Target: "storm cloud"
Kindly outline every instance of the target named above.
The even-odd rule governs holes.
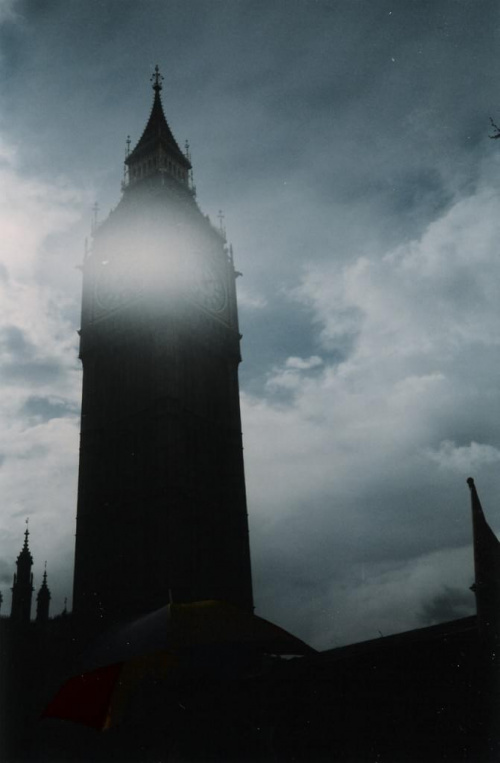
[[[0,451],[6,456],[1,469],[0,556],[11,570],[22,541],[24,517],[29,515],[37,580],[47,559],[56,612],[70,593],[78,453],[78,408],[81,380],[77,356],[81,261],[96,199],[101,220],[118,201],[126,136],[138,140],[152,105],[148,79],[156,62],[165,76],[163,99],[167,118],[181,146],[189,138],[200,207],[215,220],[221,208],[238,271],[243,362],[240,375],[256,611],[325,648],[473,612],[471,534],[466,478],[473,473],[492,527],[499,531],[500,389],[499,319],[500,147],[488,137],[490,116],[499,121],[499,8],[488,0],[422,0],[397,4],[383,0],[198,0],[77,2],[13,0],[0,8],[0,195],[0,365]]]

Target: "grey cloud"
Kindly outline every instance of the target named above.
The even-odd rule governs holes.
[[[24,508],[14,512],[11,514],[12,518],[18,518],[22,517],[26,518],[26,508],[25,510]]]
[[[29,384],[47,384],[52,383],[59,379],[64,373],[62,365],[55,361],[40,361],[20,363],[4,363],[1,367],[1,371],[3,380],[8,383],[15,384],[22,382]]]
[[[42,458],[50,453],[50,447],[46,445],[37,444],[29,447],[23,452],[17,455],[17,458],[24,460],[36,460]],[[25,516],[25,510],[22,510],[12,515],[15,516]]]
[[[475,607],[473,594],[469,591],[465,591],[447,586],[445,586],[440,593],[437,594],[423,604],[419,616],[422,625],[432,625],[448,621],[473,614]]]
[[[9,564],[3,560],[0,559],[0,584],[11,583],[12,579],[12,575],[13,571],[11,569]],[[5,599],[3,603],[5,606]]]
[[[4,326],[0,331],[0,348],[7,352],[17,360],[25,360],[32,357],[36,350],[35,346],[27,339],[25,332],[15,325]]]
[[[427,354],[387,356],[383,345],[362,348],[374,362],[362,368],[335,394],[346,392],[348,411],[318,385],[306,396],[273,392],[264,385],[270,373],[290,356],[322,355],[332,384],[356,352],[366,307],[378,295],[368,290],[352,313],[331,291],[332,322],[355,327],[329,336],[316,313],[286,297],[312,263],[380,262],[393,248],[417,237],[450,208],[451,200],[467,196],[482,181],[486,162],[492,179],[498,175],[497,145],[487,139],[489,114],[498,120],[498,10],[496,2],[432,0],[402,3],[369,0],[296,2],[291,13],[289,0],[174,1],[164,7],[152,2],[19,2],[21,22],[1,29],[4,130],[18,144],[20,166],[46,177],[63,176],[97,193],[103,213],[118,199],[125,136],[140,137],[152,98],[146,78],[157,61],[166,76],[163,94],[167,115],[180,142],[190,137],[201,207],[214,217],[223,206],[237,261],[252,292],[266,297],[267,306],[259,311],[241,310],[242,348],[241,387],[265,406],[274,398],[295,418],[263,468],[257,457],[277,420],[253,433],[251,419],[244,421],[257,603],[264,602],[269,617],[278,612],[284,625],[316,634],[326,625],[317,612],[334,613],[337,632],[348,632],[349,598],[362,608],[360,568],[368,579],[390,574],[395,582],[421,554],[471,542],[465,474],[449,473],[425,456],[425,447],[438,452],[443,439],[466,447],[473,441],[498,447],[498,353],[492,342],[454,340]],[[423,335],[438,334],[443,314],[452,326],[477,320],[480,337],[500,317],[487,301],[483,311],[485,287],[498,281],[488,261],[476,264],[484,279],[476,282],[452,257],[440,274],[418,282],[404,299],[421,307],[407,318],[415,328],[429,315]],[[52,383],[63,373],[56,359],[45,357],[16,326],[1,336],[7,356],[1,379],[9,382]],[[36,273],[41,282],[62,284],[73,233],[48,238]],[[412,396],[394,413],[395,379],[432,373],[442,370],[444,391]],[[370,636],[402,624],[390,595],[381,586],[372,590],[387,608],[367,617]],[[45,419],[71,412],[63,402],[34,392],[22,412]],[[422,619],[460,609],[454,593],[428,601]],[[482,496],[499,494],[495,464],[483,464],[479,477]],[[395,326],[399,315],[390,308],[369,318]],[[416,614],[423,595],[416,584],[407,595]],[[308,429],[312,417],[322,418],[322,437]],[[387,305],[403,288],[398,283],[383,295]],[[392,262],[379,276],[384,284],[395,274]],[[292,454],[286,450],[291,429],[299,442]],[[351,633],[363,636],[362,611]],[[471,262],[479,256],[475,239],[469,246]],[[65,315],[77,326],[75,307],[67,307]],[[67,279],[75,305],[78,283]]]
[[[310,319],[309,311],[294,301],[283,296],[274,294],[271,298],[271,305],[258,310],[248,310],[243,307],[240,311],[240,327],[243,335],[242,346],[243,361],[240,372],[241,388],[251,393],[262,392],[270,368],[282,364],[290,356],[302,356],[311,354],[310,350],[316,346],[316,331]]]
[[[39,350],[27,337],[25,332],[18,327],[11,325],[0,329],[0,354],[3,350],[4,359],[0,359],[1,376],[5,383],[16,384],[23,382],[30,384],[44,384],[53,383],[65,373],[63,365],[56,359],[37,357]]]
[[[43,421],[48,421],[54,418],[59,418],[70,415],[74,415],[78,413],[78,408],[66,401],[48,397],[30,396],[25,402],[21,410],[21,414],[30,417],[34,417]]]

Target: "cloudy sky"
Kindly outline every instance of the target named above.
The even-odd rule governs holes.
[[[81,260],[95,200],[102,220],[119,200],[126,137],[139,139],[153,101],[149,78],[157,62],[165,75],[163,99],[167,117],[181,146],[189,138],[200,205],[214,220],[222,208],[237,264],[244,363],[240,369],[256,612],[281,624],[318,647],[328,647],[450,619],[473,611],[471,536],[467,476],[474,475],[491,525],[500,532],[500,142],[490,140],[489,116],[500,122],[500,9],[496,0],[169,0],[0,0],[0,583],[8,613],[12,572],[29,515],[36,586],[47,560],[55,614],[71,598],[81,377],[77,351]]]

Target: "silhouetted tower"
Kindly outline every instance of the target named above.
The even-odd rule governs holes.
[[[17,559],[17,573],[14,574],[12,590],[12,596],[11,619],[16,622],[21,623],[30,623],[33,588],[33,577],[31,570],[33,563],[33,559],[28,546],[29,529],[26,529],[24,543],[23,547]]]
[[[213,598],[230,601],[248,609],[253,607],[239,400],[238,366],[241,361],[235,285],[236,274],[224,234],[201,213],[194,197],[190,159],[181,151],[164,116],[160,95],[162,79],[157,66],[153,79],[154,100],[150,116],[140,140],[125,160],[127,169],[121,201],[106,221],[95,228],[92,247],[84,262],[80,354],[83,366],[82,414],[73,613],[78,617],[128,618],[166,604],[171,590],[175,602]]]
[[[479,633],[482,639],[492,644],[499,643],[500,637],[500,543],[486,521],[473,479],[469,477],[467,481],[471,494],[475,580],[472,589],[476,597],[477,617]]]
[[[47,572],[45,568],[43,577],[43,581],[37,595],[37,608],[36,621],[39,623],[46,623],[49,618],[49,614],[51,595],[47,583]]]

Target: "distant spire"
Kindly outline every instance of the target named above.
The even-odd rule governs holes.
[[[488,524],[485,517],[473,479],[468,477],[467,482],[470,490],[472,515],[475,581],[472,589],[476,596],[478,623],[480,634],[496,641],[500,635],[500,542]]]
[[[500,542],[488,524],[485,517],[480,501],[475,484],[473,479],[469,477],[467,480],[471,495],[471,504],[473,524],[473,535],[476,584],[480,583],[482,584],[486,583],[493,577],[497,578],[500,584]]]
[[[28,526],[29,522],[29,517],[25,519],[26,529],[24,535],[24,541],[22,549],[18,557],[18,564],[21,559],[25,559],[31,563],[32,565],[33,561],[29,548],[29,544],[28,540],[29,536],[29,530]]]
[[[29,623],[31,615],[31,607],[33,588],[33,575],[31,571],[33,563],[33,558],[30,552],[28,542],[29,533],[28,526],[29,519],[26,519],[26,529],[24,535],[24,543],[16,561],[17,571],[14,575],[13,581],[12,592],[11,619],[19,623]]]
[[[45,560],[44,567],[44,571],[42,584],[37,595],[37,608],[36,621],[39,623],[44,623],[48,621],[49,617],[49,613],[51,594],[47,584],[47,563]]]

